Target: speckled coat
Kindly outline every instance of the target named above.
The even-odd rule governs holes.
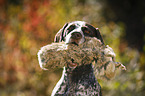
[[[77,67],[74,69],[72,69],[68,67],[64,68],[62,76],[60,80],[55,87],[53,91],[51,96],[102,96],[101,93],[101,88],[98,82],[95,77],[94,73],[93,72],[92,64],[87,64],[89,65],[84,65]]]

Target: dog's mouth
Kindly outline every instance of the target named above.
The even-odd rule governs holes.
[[[75,42],[70,43],[78,46],[79,45]]]
[[[79,46],[76,42],[70,42],[68,43],[66,44],[73,44]]]

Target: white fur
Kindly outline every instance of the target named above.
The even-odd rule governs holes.
[[[63,87],[61,85],[62,83],[64,80],[64,76],[66,71],[64,66],[63,68],[63,71],[61,79],[60,79],[54,88],[52,92],[51,96],[54,96],[56,92],[57,92],[60,87],[60,86]],[[64,88],[63,88],[61,89],[66,89]],[[64,85],[64,87],[65,87],[65,86]]]

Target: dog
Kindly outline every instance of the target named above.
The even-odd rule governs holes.
[[[62,76],[61,78],[56,85],[53,90],[51,96],[102,96],[101,91],[101,87],[98,82],[93,72],[92,64],[84,64],[86,65],[81,64],[81,66],[77,66],[77,64],[73,63],[73,59],[72,62],[72,63],[67,65],[67,67],[64,67],[63,70]],[[93,27],[93,26],[83,21],[72,21],[74,22],[67,23],[59,30],[55,37],[54,42],[60,42],[64,41],[67,44],[74,44],[78,46],[84,42],[85,42],[85,37],[95,37],[100,40],[101,40],[102,44],[104,44],[103,40],[98,29]]]

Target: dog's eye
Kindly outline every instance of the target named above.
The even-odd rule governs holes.
[[[71,25],[68,29],[70,31],[74,30],[76,27],[75,25]]]
[[[82,32],[83,30],[84,34],[90,34],[91,33],[86,27],[82,27]]]
[[[84,30],[84,34],[85,33],[89,34],[91,32],[88,30]]]
[[[68,29],[70,31],[74,30],[76,26],[75,25],[71,25]]]

